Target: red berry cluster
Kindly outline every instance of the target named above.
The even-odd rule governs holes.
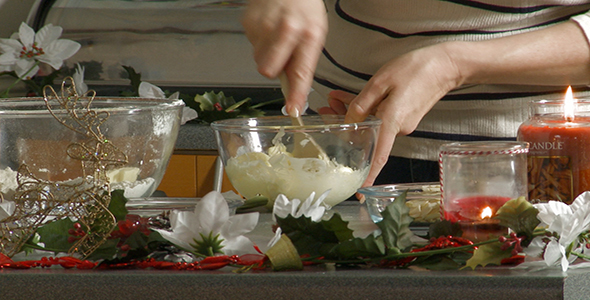
[[[115,229],[111,234],[111,238],[119,238],[124,239],[130,236],[137,231],[139,231],[145,235],[149,235],[151,232],[149,228],[149,219],[147,218],[141,217],[137,215],[128,214],[125,220],[120,220],[117,224],[118,229]]]
[[[509,238],[508,238],[504,236],[500,236],[498,239],[499,242],[503,243],[502,247],[501,245],[501,250],[506,250],[510,248],[511,247],[513,247],[512,253],[510,253],[514,256],[523,251],[523,248],[521,244],[525,237],[518,237],[515,232],[511,232]]]
[[[69,243],[74,243],[78,240],[85,236],[86,234],[82,228],[82,225],[79,223],[74,223],[72,228],[68,230],[69,235],[70,235],[67,240],[68,240]]]

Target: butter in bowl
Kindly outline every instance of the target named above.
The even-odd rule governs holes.
[[[440,219],[440,200],[441,196],[440,189],[440,184],[437,182],[426,182],[422,183],[409,183],[399,184],[379,185],[357,189],[360,194],[364,195],[367,209],[374,223],[380,222],[383,218],[381,214],[389,204],[392,203],[407,190],[406,199],[406,204],[410,209],[409,213],[410,217],[414,218],[414,223],[432,223]]]

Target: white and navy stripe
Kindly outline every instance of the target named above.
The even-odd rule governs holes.
[[[393,58],[418,48],[450,40],[479,41],[530,31],[565,21],[575,16],[587,13],[590,9],[590,1],[569,0],[490,0],[484,1],[448,0],[326,0],[330,33],[318,65],[314,85],[315,92],[310,99],[311,109],[326,105],[325,96],[331,90],[337,89],[357,93],[382,65]],[[471,85],[458,88],[442,98],[423,119],[416,130],[408,136],[398,137],[391,155],[437,161],[440,144],[453,141],[502,140],[514,140],[519,125],[528,118],[528,101],[535,99],[562,99],[566,87],[546,86],[489,85]],[[588,87],[578,87],[576,97],[590,96]]]

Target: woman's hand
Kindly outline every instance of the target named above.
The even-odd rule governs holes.
[[[478,42],[448,42],[418,49],[391,60],[376,72],[357,96],[340,91],[330,93],[329,108],[321,108],[320,113],[346,113],[346,122],[361,122],[371,113],[383,121],[380,132],[373,165],[364,186],[372,185],[377,175],[387,161],[396,136],[408,134],[415,130],[419,122],[438,100],[451,90],[463,84],[509,84],[554,85],[558,86],[590,83],[590,53],[587,39],[578,25],[570,21],[535,31]]]
[[[259,73],[268,78],[275,78],[284,71],[289,81],[289,93],[286,97],[286,110],[292,115],[302,112],[305,103],[310,89],[319,56],[323,47],[328,26],[325,7],[322,0],[251,0],[248,4],[242,22],[247,36],[254,48],[254,59],[257,64]]]
[[[375,156],[371,170],[363,186],[371,186],[375,179],[387,161],[396,136],[408,134],[415,130],[419,122],[438,100],[448,92],[462,83],[460,74],[447,52],[447,44],[440,44],[416,50],[399,57],[385,64],[368,82],[360,93],[356,95],[341,91],[332,91],[329,96],[329,107],[320,108],[319,113],[346,114],[345,122],[362,122],[368,115],[373,114],[382,120]]]

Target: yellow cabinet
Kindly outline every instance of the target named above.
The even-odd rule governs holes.
[[[157,190],[165,192],[168,197],[202,197],[214,189],[215,173],[215,168],[217,156],[214,152],[213,154],[174,154],[171,158],[165,174]],[[232,190],[233,188],[224,171],[222,183],[221,192]]]

